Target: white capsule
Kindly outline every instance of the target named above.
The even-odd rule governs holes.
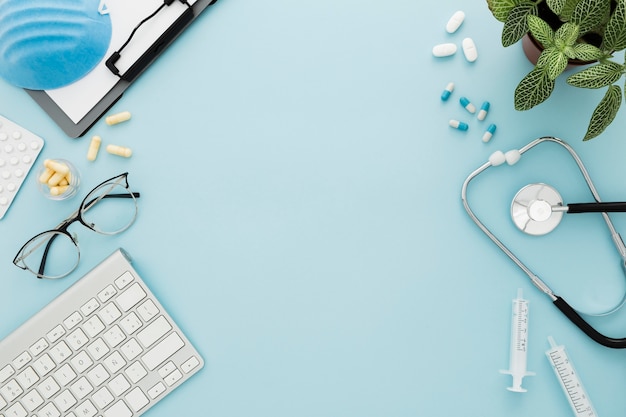
[[[456,44],[452,43],[442,43],[444,44],[439,44],[434,46],[432,50],[433,55],[436,57],[445,57],[450,56],[456,53],[457,49],[457,48]]]
[[[515,149],[506,152],[505,157],[506,161],[509,165],[513,165],[517,163],[520,159],[521,158],[521,154],[519,150]]]
[[[93,136],[88,149],[87,158],[89,161],[93,161],[96,159],[101,143],[101,137],[96,135],[94,136]]]
[[[490,162],[492,166],[497,166],[502,164],[506,161],[506,157],[504,153],[502,151],[498,150],[491,154],[489,158],[489,162]]]
[[[470,38],[465,38],[462,42],[462,46],[465,57],[469,62],[473,62],[477,59],[478,55],[478,54],[474,41]]]
[[[452,16],[447,23],[446,27],[446,31],[449,33],[454,33],[460,27],[463,22],[465,18],[465,13],[462,11],[456,11]]]
[[[106,146],[106,151],[109,153],[113,155],[121,156],[127,158],[131,157],[132,155],[132,151],[130,148],[111,144]]]
[[[108,116],[105,118],[105,122],[109,125],[113,125],[124,122],[125,121],[130,120],[131,116],[131,113],[127,111],[124,111],[119,113]]]

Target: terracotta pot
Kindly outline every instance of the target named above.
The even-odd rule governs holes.
[[[543,50],[543,46],[528,32],[522,39],[522,47],[525,54],[528,60],[535,66],[540,55]],[[595,61],[584,61],[573,59],[575,60],[570,59],[567,68],[568,69],[584,65],[592,64]]]

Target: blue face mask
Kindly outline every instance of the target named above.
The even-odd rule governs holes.
[[[87,74],[102,60],[109,46],[112,30],[111,19],[103,8],[101,0],[0,0],[0,76],[10,83],[18,87],[36,90],[54,89],[73,83]]]

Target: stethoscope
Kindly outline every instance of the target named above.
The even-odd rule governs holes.
[[[599,212],[603,217],[611,235],[614,244],[622,259],[622,268],[626,269],[626,247],[621,237],[617,232],[607,212],[626,212],[626,202],[614,203],[602,202],[584,164],[572,147],[563,140],[553,137],[540,137],[521,148],[506,152],[496,151],[490,156],[488,161],[470,174],[463,183],[461,195],[463,206],[472,220],[530,279],[537,288],[549,297],[559,310],[588,336],[599,344],[612,348],[626,348],[626,338],[611,338],[600,333],[586,321],[561,297],[557,295],[493,234],[478,218],[470,208],[467,198],[467,189],[470,181],[489,168],[504,164],[513,165],[518,162],[523,154],[542,143],[550,142],[558,144],[567,150],[576,163],[595,201],[590,203],[572,204],[563,205],[563,201],[557,190],[546,184],[531,184],[522,188],[515,196],[511,205],[511,216],[516,226],[527,234],[540,235],[548,233],[558,225],[565,213]]]

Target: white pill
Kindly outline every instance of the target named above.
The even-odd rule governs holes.
[[[450,56],[456,53],[457,49],[457,48],[456,44],[452,43],[442,43],[444,44],[439,44],[434,46],[432,50],[433,55],[436,57],[443,57]]]
[[[521,154],[519,150],[515,149],[507,152],[506,151],[505,157],[506,161],[509,165],[513,165],[519,161],[521,157]]]
[[[504,153],[502,151],[498,150],[491,154],[489,158],[489,162],[490,162],[492,166],[497,166],[502,164],[506,161],[506,157]]]
[[[469,62],[473,62],[477,59],[478,55],[478,54],[474,41],[470,38],[465,38],[462,42],[462,46],[465,57]]]
[[[446,31],[449,33],[454,33],[460,27],[463,22],[465,18],[465,13],[462,11],[456,11],[452,16],[447,23],[446,27]]]

